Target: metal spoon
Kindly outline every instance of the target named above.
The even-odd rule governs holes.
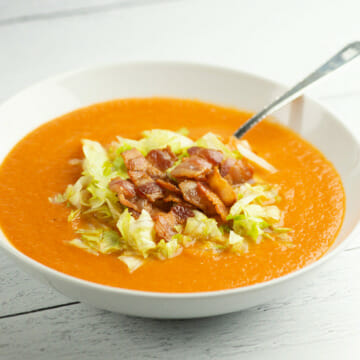
[[[281,96],[274,100],[271,104],[267,106],[242,125],[234,134],[235,137],[240,138],[249,130],[267,116],[300,96],[308,86],[325,76],[336,70],[360,55],[360,42],[358,41],[349,44],[336,54],[320,67]]]

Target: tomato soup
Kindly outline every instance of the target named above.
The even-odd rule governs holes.
[[[150,291],[171,292],[194,292],[236,288],[270,280],[297,270],[313,262],[325,254],[333,242],[341,226],[345,208],[345,196],[340,177],[330,162],[315,148],[289,129],[269,121],[263,121],[245,136],[257,153],[279,170],[273,174],[258,170],[266,182],[279,185],[281,198],[279,205],[284,214],[284,224],[292,229],[292,247],[282,246],[277,242],[268,240],[251,247],[250,251],[241,255],[226,253],[216,255],[191,247],[184,249],[181,255],[165,261],[151,259],[135,272],[129,273],[125,265],[114,255],[94,255],[68,245],[68,241],[75,238],[76,234],[67,220],[69,209],[63,205],[50,204],[48,198],[64,191],[67,185],[75,182],[81,173],[81,166],[69,165],[69,160],[82,157],[81,139],[86,138],[107,144],[113,141],[117,135],[130,138],[137,138],[143,130],[160,128],[174,130],[185,127],[190,131],[189,137],[196,138],[210,131],[225,137],[229,136],[246,120],[251,117],[251,113],[188,100],[152,98],[142,99],[116,100],[83,108],[46,123],[32,132],[17,144],[4,161],[0,169],[0,225],[7,238],[20,251],[35,260],[60,272],[93,282],[124,288]]]

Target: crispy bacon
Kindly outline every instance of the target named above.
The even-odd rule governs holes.
[[[116,192],[121,204],[127,207],[134,217],[138,218],[143,209],[149,212],[154,221],[157,238],[169,241],[176,232],[176,226],[185,223],[188,218],[194,216],[193,209],[199,209],[209,216],[225,222],[229,207],[236,201],[236,196],[232,186],[249,180],[253,174],[253,168],[243,160],[228,159],[224,160],[222,152],[217,150],[198,147],[192,147],[188,149],[189,157],[185,159],[171,171],[171,176],[175,181],[171,180],[167,175],[166,170],[172,166],[177,159],[169,147],[162,149],[153,149],[145,158],[140,151],[133,149],[121,153],[131,179],[127,180],[116,178],[110,182],[109,187],[112,191]]]
[[[227,158],[221,165],[220,169],[220,173],[231,185],[241,184],[247,181],[252,178],[253,174],[253,168],[244,160],[236,160],[231,158]]]
[[[214,215],[214,213],[220,216],[221,220],[225,222],[228,214],[228,210],[224,204],[221,200],[215,193],[210,190],[208,186],[202,183],[198,183],[198,190],[200,195],[205,197],[211,205],[208,205],[207,213],[210,215]]]
[[[176,179],[188,179],[205,180],[206,175],[210,172],[212,168],[212,164],[208,161],[198,156],[193,155],[188,158],[186,158],[177,166],[172,170],[171,175],[173,177]]]
[[[223,154],[222,152],[218,150],[199,147],[193,146],[195,147],[192,147],[187,150],[190,156],[195,155],[205,159],[214,165],[220,165],[223,159]]]
[[[186,222],[187,218],[195,216],[194,215],[194,213],[190,206],[184,203],[178,203],[172,207],[171,211],[175,216],[178,222],[178,223],[183,224]]]
[[[221,176],[217,167],[213,168],[213,172],[209,175],[207,180],[208,184],[212,191],[214,191],[220,198],[226,206],[231,206],[236,200],[236,195],[232,187],[226,179]]]
[[[170,213],[163,213],[158,215],[154,218],[155,226],[155,231],[159,239],[164,239],[165,241],[169,241],[173,235],[177,234],[176,233],[175,227],[177,223],[175,217],[173,213],[169,212]]]
[[[151,213],[154,211],[150,204],[146,199],[140,198],[137,194],[134,184],[128,180],[124,180],[120,178],[115,178],[109,183],[109,187],[111,191],[116,192],[119,200],[121,204],[133,210],[138,213],[141,213],[142,209],[145,209]]]
[[[218,214],[223,222],[225,221],[228,212],[224,204],[217,195],[208,188],[208,186],[200,182],[190,181],[192,180],[188,180],[180,183],[179,185],[182,192],[185,200],[203,211],[208,215],[212,216]]]
[[[127,180],[125,180],[119,177],[112,179],[110,183],[109,184],[109,189],[114,192],[118,193],[120,192],[127,198],[131,198],[136,196],[136,194],[135,187],[133,183]]]
[[[146,159],[146,160],[150,162],[153,166],[162,171],[164,171],[171,167],[175,162],[177,159],[176,155],[172,152],[170,146],[168,146],[164,149],[156,149],[152,150],[147,154]]]
[[[174,184],[169,181],[171,180],[167,181],[162,179],[156,179],[156,183],[163,189],[176,194],[181,194],[181,192],[179,188]]]
[[[149,163],[139,150],[133,148],[122,153],[121,155],[123,158],[128,171],[137,171],[146,172],[150,177],[155,178],[163,178],[167,176],[164,173]]]
[[[175,194],[170,194],[166,196],[163,200],[165,202],[173,202],[178,203],[183,202],[183,199],[179,196]]]
[[[179,186],[182,192],[184,199],[191,204],[200,209],[206,212],[208,203],[207,203],[206,199],[205,199],[199,194],[197,182],[195,181],[189,180],[185,180],[179,184]]]
[[[155,227],[155,231],[159,239],[163,239],[169,241],[173,235],[177,233],[175,226],[180,224],[184,224],[188,217],[194,216],[193,211],[187,206],[183,204],[177,204],[172,207],[169,213],[160,213],[154,217]]]
[[[128,170],[128,174],[130,178],[136,187],[137,191],[143,196],[147,198],[149,201],[154,202],[164,197],[165,196],[164,192],[160,186],[156,182],[153,178],[155,176],[163,177],[163,173],[149,164],[143,155],[136,149],[132,149],[122,153],[123,158],[126,166]]]

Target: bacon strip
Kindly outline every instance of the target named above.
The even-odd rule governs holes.
[[[228,214],[228,210],[224,204],[221,200],[215,193],[210,190],[208,186],[202,183],[198,183],[198,190],[201,195],[205,196],[208,201],[211,205],[212,206],[208,206],[208,210],[207,210],[209,215],[214,215],[214,212],[215,213],[220,216],[221,220],[225,222]]]
[[[159,239],[163,239],[169,241],[173,235],[177,233],[175,226],[180,224],[184,224],[188,217],[194,216],[193,211],[187,206],[183,204],[175,204],[169,213],[163,213],[159,214],[154,217],[155,225],[155,231]]]
[[[146,160],[150,162],[153,166],[162,171],[164,171],[171,167],[175,162],[177,159],[176,155],[172,152],[170,146],[168,146],[164,149],[156,149],[152,150],[147,154],[146,159]]]
[[[217,167],[213,169],[213,171],[208,177],[208,184],[212,191],[214,191],[220,198],[226,206],[231,206],[236,200],[236,195],[232,187],[226,179],[221,176]]]
[[[195,155],[205,159],[214,165],[220,165],[223,160],[223,154],[222,152],[218,150],[205,148],[201,147],[195,147],[188,148],[187,152],[191,155]]]
[[[220,173],[230,184],[234,185],[241,184],[247,181],[252,178],[253,174],[253,168],[244,160],[236,160],[232,158],[227,158],[221,165],[220,169]]]
[[[204,183],[188,180],[180,183],[179,186],[183,194],[184,199],[188,202],[192,204],[203,211],[208,215],[212,216],[218,214],[222,221],[226,221],[226,217],[228,212],[227,208],[217,195],[208,188]]]
[[[142,209],[146,209],[150,214],[154,213],[154,209],[147,200],[142,198],[138,197],[134,184],[128,180],[124,180],[120,178],[114,178],[109,184],[110,190],[116,193],[121,204],[131,209],[140,214]]]
[[[187,218],[195,216],[194,215],[194,213],[190,206],[184,203],[178,203],[172,207],[171,211],[175,216],[178,222],[178,223],[183,224],[186,222]]]
[[[148,199],[149,201],[154,202],[164,197],[164,192],[160,186],[156,182],[153,178],[155,176],[163,177],[163,173],[159,170],[150,165],[142,154],[136,149],[132,149],[124,152],[122,154],[130,178],[136,187],[139,193]]]
[[[161,179],[156,179],[156,183],[162,188],[165,190],[172,192],[176,194],[181,194],[181,192],[179,188],[174,184],[169,181],[168,181]]]
[[[188,179],[205,180],[206,176],[210,172],[212,168],[212,164],[208,161],[198,156],[194,155],[186,158],[177,166],[172,170],[171,175],[173,177],[176,179]]]

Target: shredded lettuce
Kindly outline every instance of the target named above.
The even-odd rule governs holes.
[[[189,130],[186,128],[181,128],[175,132],[177,132],[177,133],[182,135],[184,136],[188,136],[189,134]]]
[[[228,239],[229,244],[231,247],[231,251],[239,254],[244,253],[248,251],[248,243],[244,237],[238,234],[231,230],[229,236],[229,241]]]
[[[70,245],[77,247],[86,251],[94,255],[99,255],[97,251],[96,251],[91,247],[87,245],[81,240],[77,238],[70,241],[69,242]]]
[[[83,176],[78,179],[74,185],[68,185],[63,195],[63,199],[64,201],[68,201],[74,207],[79,209],[86,201],[87,194],[84,190],[91,180],[90,177],[84,176]]]
[[[146,153],[144,142],[144,139],[138,140],[134,140],[126,138],[120,137],[122,136],[117,136],[117,138],[119,146],[117,150],[117,153],[120,154],[124,151],[127,150],[134,148],[139,150],[143,155],[146,155],[147,151]]]
[[[136,221],[127,209],[121,214],[117,223],[117,227],[121,235],[124,239],[130,246],[134,250],[139,252],[143,257],[147,257],[150,250],[156,248],[155,236],[154,227],[154,223],[150,215],[146,210],[142,210],[140,217]]]
[[[143,131],[143,138],[140,140],[133,140],[120,137],[117,137],[120,146],[127,146],[138,149],[144,156],[150,151],[154,149],[163,148],[169,146],[174,153],[178,153],[183,151],[195,143],[189,138],[181,133],[167,130],[155,129],[153,130]]]
[[[252,151],[250,146],[248,142],[246,140],[242,140],[237,144],[237,148],[240,154],[245,158],[251,162],[268,171],[271,173],[273,173],[277,172],[277,169],[265,160],[257,155]]]
[[[223,242],[224,238],[222,233],[218,226],[216,219],[208,218],[206,215],[199,211],[194,211],[195,216],[187,219],[186,225],[184,230],[184,234],[205,240],[210,240],[219,242]]]
[[[107,176],[104,175],[104,165],[109,159],[106,151],[101,144],[95,141],[85,139],[82,140],[83,148],[83,152],[85,157],[83,165],[84,175],[89,176],[94,180],[102,187],[106,187],[109,181]]]
[[[99,253],[108,254],[120,251],[124,249],[124,246],[118,233],[118,232],[109,229],[99,228],[90,228],[88,229],[80,229],[76,232],[80,235],[82,243],[86,246]]]
[[[75,211],[73,208],[68,216],[68,222],[72,222],[76,221],[80,219],[81,211],[80,209],[76,209]]]
[[[163,239],[158,243],[156,248],[158,252],[158,254],[166,259],[174,257],[180,254],[182,250],[182,248],[178,242],[177,238],[172,238],[169,242],[165,242]]]
[[[206,241],[202,243],[202,248],[206,250],[211,251],[215,254],[216,254],[220,253],[226,249],[226,246],[222,244],[217,243],[212,241]]]
[[[233,228],[234,232],[242,236],[248,237],[258,243],[262,240],[262,236],[265,229],[269,228],[269,224],[263,218],[249,216],[245,214],[241,214],[233,217]]]
[[[154,129],[156,130],[143,131],[144,140],[144,144],[146,152],[150,151],[157,148],[163,148],[169,146],[174,153],[178,153],[189,147],[193,145],[193,141],[189,138],[179,133],[167,130]]]
[[[214,149],[222,151],[226,158],[227,157],[239,158],[239,155],[235,152],[232,151],[224,144],[222,142],[216,135],[210,132],[209,132],[197,140],[195,144],[200,147],[202,147]]]
[[[141,257],[125,255],[122,255],[118,257],[118,259],[125,263],[128,268],[129,272],[131,273],[133,272],[141,266],[143,265],[144,261]]]
[[[281,213],[279,208],[274,205],[264,205],[264,203],[268,204],[272,204],[276,202],[278,198],[278,189],[269,185],[257,185],[243,184],[238,191],[239,200],[235,202],[230,209],[230,210],[227,220],[233,220],[233,229],[236,234],[249,237],[257,243],[261,241],[264,233],[265,228],[270,230],[271,225],[277,223],[281,220]]]

